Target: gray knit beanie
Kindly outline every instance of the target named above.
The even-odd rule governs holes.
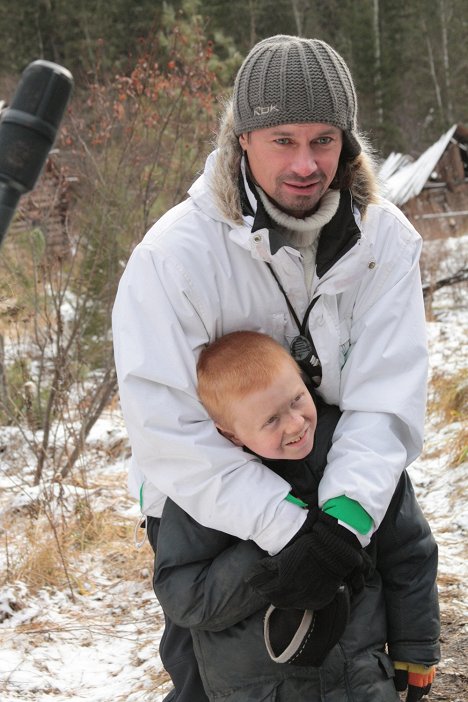
[[[348,152],[352,158],[362,152],[357,133],[357,99],[350,71],[343,59],[333,48],[321,40],[282,35],[278,35],[263,40],[254,46],[244,61],[236,77],[233,96],[234,118],[234,129],[237,136],[245,132],[285,124],[316,122],[330,124],[343,130]]]

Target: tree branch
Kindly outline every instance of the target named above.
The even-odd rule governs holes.
[[[464,268],[451,275],[441,279],[434,281],[436,282],[427,283],[422,286],[423,292],[423,296],[426,297],[432,294],[436,291],[443,287],[450,286],[462,282],[468,281],[468,268]]]

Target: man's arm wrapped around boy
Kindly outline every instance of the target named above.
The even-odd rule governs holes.
[[[311,508],[300,532],[279,554],[262,559],[252,567],[247,577],[248,582],[256,592],[277,607],[304,609],[321,609],[330,603],[336,595],[338,588],[346,582],[354,589],[360,590],[364,587],[365,577],[370,567],[370,560],[355,536],[334,518],[317,508]]]
[[[400,480],[387,513],[375,537],[377,546],[377,568],[382,577],[387,614],[388,652],[395,664],[396,671],[395,684],[400,691],[408,687],[408,700],[417,700],[430,689],[433,676],[433,668],[440,659],[440,619],[436,579],[437,575],[438,549],[429,525],[417,501],[410,478],[405,470]]]

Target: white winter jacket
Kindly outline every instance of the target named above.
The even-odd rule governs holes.
[[[113,313],[114,346],[122,408],[132,448],[129,482],[131,492],[140,499],[143,513],[159,517],[167,495],[201,524],[253,541],[272,555],[281,549],[299,529],[305,518],[305,511],[285,500],[290,485],[219,434],[198,399],[196,389],[196,362],[201,348],[212,340],[233,330],[250,329],[269,334],[287,347],[298,331],[284,298],[266,262],[272,266],[300,320],[310,301],[306,289],[300,254],[288,245],[271,252],[269,230],[251,231],[253,218],[245,215],[243,225],[235,225],[220,214],[209,186],[216,152],[208,158],[205,170],[189,191],[189,198],[162,217],[134,250],[120,282]],[[322,381],[318,391],[328,403],[338,405],[343,412],[319,491],[319,505],[341,494],[355,500],[372,516],[376,529],[385,513],[402,471],[421,451],[425,407],[427,362],[424,310],[418,263],[422,240],[399,210],[386,201],[368,206],[363,221],[350,199],[350,221],[358,235],[338,245],[330,235],[331,257],[321,234],[311,298],[319,297],[307,320],[322,366]],[[255,210],[256,200],[246,185],[249,202]]]

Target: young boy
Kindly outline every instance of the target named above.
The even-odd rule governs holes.
[[[357,567],[345,585],[337,580],[335,599],[316,612],[302,611],[284,592],[284,601],[274,602],[275,607],[252,587],[262,580],[263,572],[289,567],[286,548],[276,556],[266,557],[254,542],[241,540],[198,524],[168,499],[161,521],[154,580],[155,591],[166,613],[179,625],[190,628],[203,682],[210,701],[245,702],[261,700],[319,702],[394,702],[400,698],[396,690],[408,688],[407,702],[415,702],[428,692],[439,657],[439,625],[436,583],[437,547],[416,500],[408,475],[404,472],[385,518],[366,551],[376,568],[369,568],[364,585],[361,568]],[[300,370],[288,353],[270,337],[256,332],[235,332],[219,339],[201,353],[197,368],[199,397],[221,433],[234,443],[243,446],[291,484],[291,498],[305,502],[311,516],[317,513],[317,488],[326,465],[326,456],[341,412],[313,398],[302,380]],[[320,602],[310,572],[310,602]],[[347,591],[351,591],[351,604],[348,622]],[[279,665],[282,661],[298,665]]]

